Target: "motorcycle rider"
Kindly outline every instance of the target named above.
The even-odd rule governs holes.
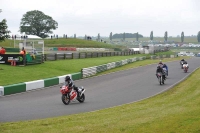
[[[78,87],[75,86],[74,82],[71,78],[70,76],[66,76],[65,79],[65,85],[72,89],[73,88],[77,93],[77,97],[80,98],[80,95],[78,91]]]
[[[189,69],[189,66],[186,60],[184,60],[183,62],[183,66],[185,63]]]
[[[181,65],[183,65],[183,62],[186,60],[182,59],[180,62]]]
[[[181,61],[185,61],[183,58]]]
[[[163,66],[162,60],[160,60],[158,64],[159,66]]]
[[[185,61],[184,59],[183,64],[188,64],[186,60]]]
[[[166,79],[163,68],[159,65],[158,64],[156,71],[156,75],[158,79],[157,73],[161,72],[159,73],[161,73],[164,80]]]
[[[183,64],[188,64],[186,60],[182,59],[180,62],[183,67]],[[188,67],[189,69],[189,66]]]
[[[164,63],[162,68],[165,69],[166,69],[166,74],[168,77],[168,66],[165,64]]]

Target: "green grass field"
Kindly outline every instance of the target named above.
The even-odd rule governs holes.
[[[101,42],[94,41],[90,41],[81,39],[75,39],[71,38],[65,39],[59,38],[61,39],[44,39],[44,46],[47,47],[70,47],[85,48],[83,47],[90,48],[117,48],[115,47],[119,48],[124,46],[115,46]],[[14,40],[6,39],[5,41],[1,42],[0,41],[0,46],[7,47],[11,47],[13,48],[15,42],[16,46],[14,47],[17,47],[18,46],[20,42],[24,42],[20,40],[16,40],[14,43]]]
[[[96,58],[76,59],[59,60],[55,61],[45,61],[44,63],[35,65],[29,65],[24,67],[20,66],[14,66],[2,64],[0,64],[0,70],[1,76],[4,78],[0,78],[0,86],[2,86],[24,82],[48,78],[59,76],[69,74],[80,72],[82,68],[90,67],[104,64],[109,63],[115,61],[119,61],[125,59],[133,58],[134,57],[149,56],[151,55],[140,54],[136,54],[138,55],[122,56],[116,56],[106,57]],[[173,53],[169,51],[167,52],[157,53],[158,55],[161,54],[171,54]]]
[[[200,69],[199,69],[187,79],[173,88],[159,95],[137,102],[115,107],[92,112],[78,114],[51,118],[38,120],[15,122],[0,123],[0,133],[59,133],[63,132],[86,133],[114,133],[112,132],[121,133],[192,133],[200,133],[200,84],[199,86]],[[143,56],[141,55],[136,55],[132,56],[119,56],[95,58],[66,60],[52,61],[48,61],[43,64],[37,65],[32,65],[23,67],[6,65],[0,65],[0,71],[1,75],[0,82],[0,86],[5,85],[22,82],[46,78],[79,72],[81,68],[93,66],[120,60],[131,58],[135,56]],[[159,62],[159,59],[153,60],[147,59],[149,60],[139,61],[101,73],[97,74],[99,75],[132,68],[145,65]],[[184,57],[179,57],[177,58],[169,58],[163,59],[163,62],[174,61],[178,61]],[[10,43],[1,42],[0,46],[11,46]],[[62,43],[55,42],[54,46],[58,46]],[[71,44],[68,46],[75,46]],[[183,58],[189,58],[188,56]]]
[[[112,132],[121,133],[162,133],[200,133],[200,105],[200,88],[199,84],[200,70],[199,68],[198,70],[183,82],[177,85],[171,89],[156,96],[137,102],[115,107],[92,112],[78,114],[51,118],[38,120],[15,122],[0,123],[0,132],[3,133],[25,133],[29,132],[36,133],[59,133],[63,132],[88,133],[101,133],[105,132],[114,133]],[[115,68],[117,72],[120,68],[127,69],[151,63],[157,63],[159,60],[143,60],[145,61],[140,61],[117,68]],[[165,59],[164,62],[170,61],[171,59]],[[177,57],[171,60],[178,59]]]

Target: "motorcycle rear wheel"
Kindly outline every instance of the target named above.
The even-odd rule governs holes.
[[[85,100],[85,95],[83,93],[79,99],[76,99],[81,103],[83,103]]]
[[[187,68],[186,69],[185,67],[184,72],[187,73]]]
[[[62,102],[66,105],[68,105],[70,102],[70,95],[68,94],[63,95],[61,96]]]
[[[164,78],[162,76],[162,84],[164,84]]]

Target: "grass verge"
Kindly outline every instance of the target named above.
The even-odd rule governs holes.
[[[27,82],[29,81],[42,79],[54,77],[63,75],[75,73],[80,72],[82,68],[90,67],[104,64],[112,62],[135,57],[147,56],[148,55],[137,54],[139,55],[124,56],[120,56],[104,57],[96,58],[76,59],[59,60],[55,61],[45,61],[45,63],[36,65],[30,65],[23,67],[17,66],[13,66],[2,64],[0,66],[0,73],[2,78],[0,78],[0,86],[6,86],[4,85],[14,84],[22,82]]]
[[[142,133],[146,132],[151,133],[159,132],[166,133],[199,133],[200,131],[200,91],[199,81],[200,73],[200,68],[196,72],[191,75],[183,82],[177,85],[173,88],[163,93],[153,97],[137,102],[111,108],[101,110],[93,112],[83,113],[74,115],[64,116],[39,120],[16,122],[0,123],[0,132],[5,133],[9,133],[13,132],[18,133],[25,133],[29,132],[36,133],[61,133],[61,132],[88,133],[114,132],[118,133],[122,132],[131,133]]]

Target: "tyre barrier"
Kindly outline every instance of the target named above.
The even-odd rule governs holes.
[[[76,51],[76,48],[74,47],[58,47],[57,50],[60,51]]]
[[[132,58],[119,61],[109,63],[97,66],[92,67],[84,68],[80,71],[82,71],[82,78],[84,78],[92,76],[97,74],[98,73],[114,68],[122,66],[127,64],[132,63],[136,61],[143,60],[147,58],[145,57],[136,57]]]
[[[138,61],[144,60],[148,58],[145,56],[142,57],[136,57],[132,58],[119,61],[115,62],[113,62],[105,64],[98,66],[90,67],[86,68],[82,68],[82,77],[84,78],[89,77],[95,75],[100,72],[107,71],[105,70],[111,69],[117,67],[118,67],[131,63]],[[151,59],[155,59],[156,56],[151,56]],[[170,58],[174,58],[174,55],[170,55]],[[164,57],[166,56],[162,56],[160,57]]]

